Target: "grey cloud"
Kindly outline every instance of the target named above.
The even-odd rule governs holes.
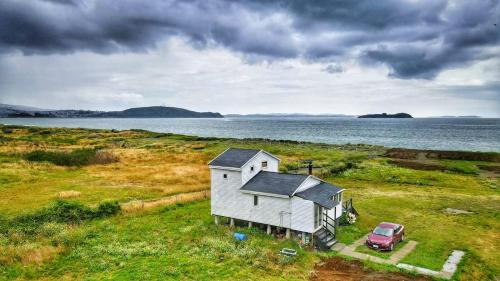
[[[332,74],[336,73],[340,73],[344,71],[344,69],[341,65],[337,64],[329,64],[322,70],[324,71]]]
[[[0,53],[20,51],[27,55],[36,54],[70,53],[80,51],[107,53],[128,51],[141,52],[154,49],[158,43],[172,36],[183,36],[199,48],[215,45],[220,45],[248,57],[269,59],[302,58],[312,61],[338,61],[348,57],[353,57],[369,63],[381,63],[388,66],[392,77],[431,79],[445,69],[468,63],[488,57],[484,49],[499,44],[499,27],[494,25],[500,16],[500,6],[497,0],[488,0],[455,2],[451,5],[445,0],[413,1],[387,0],[374,2],[366,0],[315,1],[301,0],[284,1],[214,0],[209,1],[197,0],[151,0],[147,1],[131,0],[109,1],[74,0],[49,0],[27,1],[5,0],[0,3]]]

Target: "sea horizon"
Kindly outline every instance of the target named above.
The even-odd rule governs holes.
[[[500,152],[500,145],[497,140],[500,139],[500,118],[456,117],[420,117],[408,119],[362,119],[346,116],[318,117],[262,116],[254,117],[239,116],[220,118],[0,118],[0,124],[48,127],[83,128],[92,129],[112,129],[121,130],[138,129],[161,133],[171,133],[191,136],[245,139],[249,138],[293,141],[342,145],[349,144],[377,145],[392,148],[494,152]]]

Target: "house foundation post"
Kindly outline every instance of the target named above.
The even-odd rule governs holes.
[[[302,243],[305,244],[306,242],[306,235],[308,235],[304,232],[302,232]]]
[[[230,218],[230,227],[233,228],[234,228],[235,224],[234,218]]]
[[[215,224],[218,225],[219,225],[219,216],[215,215],[214,217],[215,221]]]
[[[250,220],[248,223],[248,228],[250,228],[254,225],[253,224]]]
[[[291,235],[291,232],[289,228],[287,228],[286,231],[286,239],[290,239]]]
[[[267,227],[267,234],[270,235],[271,233],[271,225],[268,224]]]

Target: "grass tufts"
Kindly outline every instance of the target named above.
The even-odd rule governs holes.
[[[70,191],[62,191],[58,193],[58,198],[63,199],[76,198],[80,196],[81,194],[81,192],[76,191],[72,190],[68,190]]]
[[[30,152],[25,155],[25,159],[29,161],[44,162],[50,162],[56,165],[63,166],[82,166],[96,164],[106,164],[118,162],[118,157],[109,151],[105,151],[87,148],[83,148],[81,149],[76,149],[72,151],[68,152],[60,151],[52,151],[38,150]]]

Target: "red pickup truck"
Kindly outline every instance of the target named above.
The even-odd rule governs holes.
[[[400,242],[404,240],[404,226],[399,224],[384,222],[378,225],[372,232],[368,237],[366,241],[366,245],[371,248],[379,250],[387,250],[392,251],[395,245]]]

